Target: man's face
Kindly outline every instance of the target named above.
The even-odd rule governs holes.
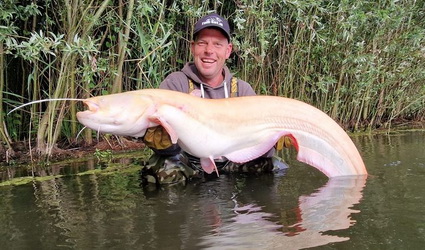
[[[199,32],[196,41],[192,42],[191,47],[191,51],[194,57],[194,62],[198,70],[201,75],[201,79],[207,83],[212,80],[212,81],[216,80],[220,77],[222,77],[222,70],[226,60],[230,56],[232,49],[232,44],[228,42],[226,36],[216,29],[212,28],[205,28]]]

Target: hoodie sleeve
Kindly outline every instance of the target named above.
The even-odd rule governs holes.
[[[238,79],[238,91],[239,96],[252,96],[256,95],[255,91],[253,89],[250,84],[242,80]]]
[[[188,93],[189,88],[188,85],[188,78],[183,72],[179,71],[178,72],[174,72],[168,75],[160,85],[159,88],[161,89],[165,89],[177,91],[185,93]]]

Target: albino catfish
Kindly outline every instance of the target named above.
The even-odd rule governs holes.
[[[261,156],[271,149],[282,136],[289,136],[298,152],[297,159],[318,169],[329,177],[356,175],[366,175],[367,171],[359,152],[346,132],[330,117],[318,109],[301,101],[281,97],[269,96],[261,96],[239,97],[223,99],[204,99],[187,94],[169,90],[153,89],[145,89],[115,94],[94,97],[83,100],[88,109],[77,113],[78,120],[84,125],[99,132],[125,136],[143,137],[148,127],[163,126],[169,134],[173,143],[178,143],[183,150],[201,159],[201,167],[208,173],[217,170],[214,160],[224,157],[234,162],[241,163],[249,161]]]

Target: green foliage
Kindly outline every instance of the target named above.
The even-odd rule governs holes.
[[[253,1],[241,1],[236,12],[235,27],[238,62],[233,68],[253,84],[259,92],[288,96],[311,103],[328,113],[347,127],[358,129],[362,127],[374,128],[384,125],[388,126],[392,119],[415,117],[423,120],[424,114],[424,48],[424,36],[425,31],[423,23],[424,3],[415,1],[291,1],[269,1],[258,4]]]
[[[102,150],[96,149],[94,153],[94,155],[98,160],[99,161],[105,161],[110,162],[112,159],[112,151],[110,150]]]
[[[7,96],[3,115],[13,107],[11,103],[45,98],[60,97],[85,98],[89,96],[112,93],[114,84],[120,83],[123,91],[144,88],[156,88],[168,73],[181,69],[185,62],[191,60],[189,49],[193,25],[199,17],[213,11],[229,18],[233,31],[234,52],[228,64],[237,76],[251,83],[257,93],[287,96],[308,102],[325,111],[347,128],[354,130],[390,126],[393,120],[404,119],[424,120],[425,114],[425,69],[425,30],[424,23],[425,10],[424,1],[407,0],[403,1],[390,0],[380,1],[271,0],[265,1],[242,0],[234,1],[210,1],[188,0],[178,1],[138,0],[126,2],[122,5],[110,0],[80,1],[74,0],[62,1],[52,4],[51,0],[41,1],[25,1],[8,0],[0,2],[0,38],[4,51],[0,56],[4,57],[5,84],[3,92],[15,93]],[[47,105],[34,105],[28,113],[22,111],[6,119],[6,130],[12,131],[13,141],[38,136],[38,147],[45,143],[49,149],[61,136],[72,141],[76,134],[78,124],[75,119],[76,103],[51,103]],[[33,124],[29,132],[26,120]]]

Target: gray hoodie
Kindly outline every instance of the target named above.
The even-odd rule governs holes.
[[[181,71],[174,72],[168,75],[163,82],[159,86],[160,89],[167,89],[181,92],[185,93],[189,93],[189,85],[188,78],[192,79],[195,89],[199,89],[203,88],[205,94],[204,98],[213,99],[217,99],[226,98],[226,95],[230,97],[231,89],[231,81],[233,76],[230,72],[227,66],[224,66],[224,75],[225,75],[223,83],[218,86],[214,88],[202,82],[199,77],[199,73],[195,66],[193,62],[189,62],[191,63],[187,63]],[[238,85],[238,92],[237,96],[252,96],[256,95],[254,91],[250,85],[246,82],[238,79],[237,83]],[[176,144],[167,149],[161,150],[155,150],[156,154],[169,155],[173,155],[177,154],[180,150],[179,146]],[[269,152],[264,155],[266,157],[272,157],[275,151],[273,147]],[[227,89],[227,95],[225,90],[225,89]],[[200,87],[202,83],[203,87]]]
[[[201,81],[199,77],[199,73],[194,63],[192,61],[191,63],[187,63],[181,71],[174,72],[168,75],[165,79],[160,85],[159,88],[173,90],[185,93],[189,93],[189,87],[188,78],[192,79],[195,89],[199,89],[203,88],[205,95],[204,97],[210,99],[218,99],[226,97],[226,88],[227,90],[227,95],[230,96],[231,90],[231,81],[233,76],[230,72],[226,65],[224,68],[224,75],[225,75],[223,83],[218,86],[214,88]],[[237,96],[251,96],[256,95],[254,91],[250,85],[246,82],[242,80],[238,79],[238,92]],[[201,88],[201,84],[203,85]]]

